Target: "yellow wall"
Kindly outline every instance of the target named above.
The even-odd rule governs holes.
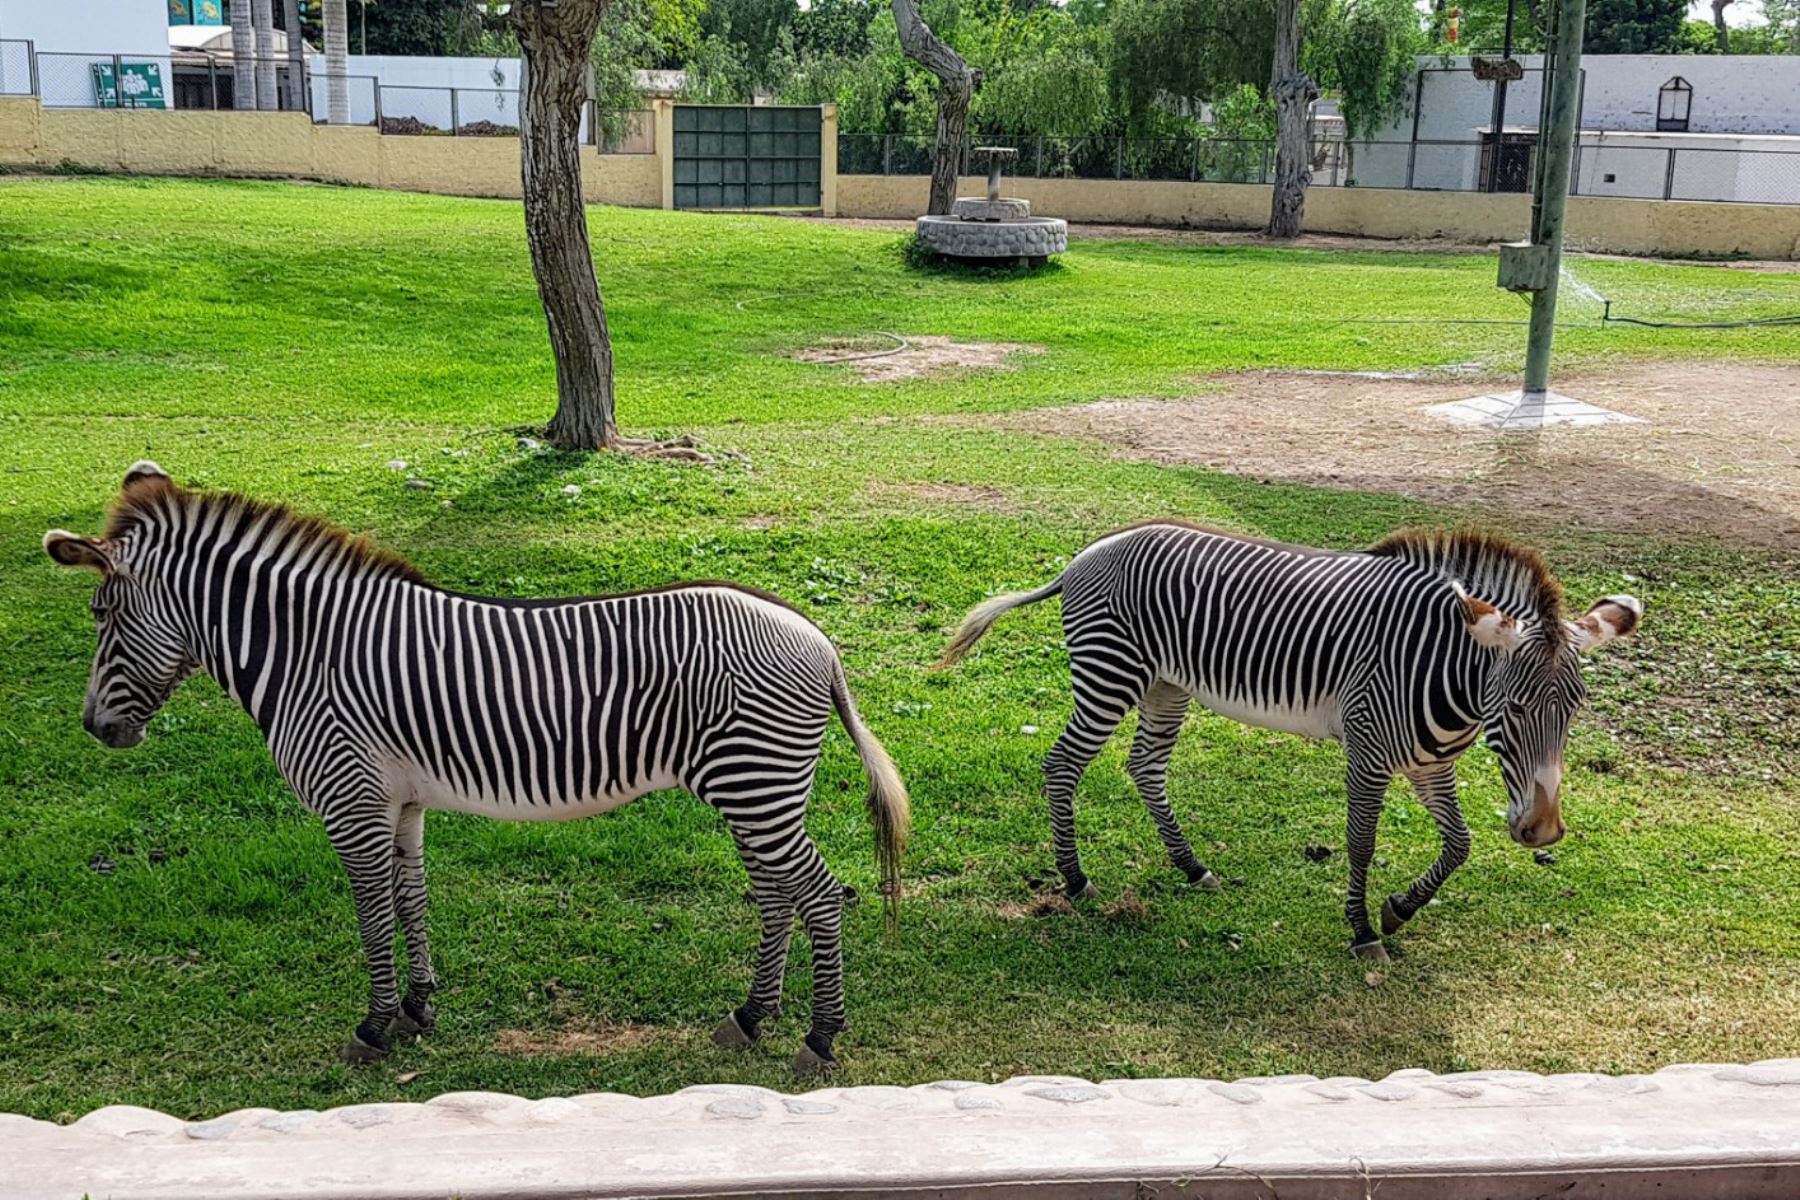
[[[510,198],[520,197],[519,147],[517,138],[455,138],[444,136],[381,136],[373,127],[314,125],[305,114],[220,111],[123,111],[88,109],[41,109],[35,98],[0,97],[0,165],[55,167],[66,163],[83,167],[150,174],[290,177],[456,195]],[[592,147],[581,148],[584,196],[592,202],[657,208],[661,203],[661,166],[657,155],[601,155]]]
[[[33,97],[0,97],[0,165],[52,168],[61,164],[155,174],[295,177],[457,195],[517,198],[520,193],[518,139],[380,136],[373,128],[315,125],[302,113],[42,109]],[[1568,245],[1584,250],[1649,255],[1739,255],[1776,259],[1800,258],[1800,205],[1727,204],[1574,197],[1569,201]],[[1083,222],[1257,228],[1266,220],[1270,189],[1263,186],[1175,182],[1011,178],[1007,193],[1030,199],[1036,212]],[[1477,243],[1524,237],[1530,207],[1526,196],[1348,188],[1315,188],[1307,199],[1308,230],[1386,238],[1440,237]],[[581,150],[584,195],[591,202],[647,207],[673,207],[673,105],[659,100],[653,108],[655,154],[601,155],[588,146]],[[827,106],[821,178],[823,212],[842,216],[909,219],[923,211],[929,182],[922,176],[838,176],[835,167],[835,110]],[[982,194],[984,179],[970,177],[962,183],[963,194]]]
[[[1765,259],[1800,259],[1800,206],[1637,200],[1578,196],[1569,199],[1567,237],[1570,248],[1612,253],[1685,256],[1742,254]],[[1266,223],[1271,189],[1264,186],[1206,183],[1008,178],[1005,193],[1032,201],[1034,212],[1082,222],[1254,229]],[[1323,187],[1309,190],[1306,213],[1307,231],[1387,238],[1440,237],[1458,241],[1485,242],[1524,238],[1529,228],[1529,196],[1522,195]],[[930,182],[923,176],[838,176],[835,195],[840,216],[907,220],[923,212]],[[964,178],[960,194],[984,195],[986,178]]]

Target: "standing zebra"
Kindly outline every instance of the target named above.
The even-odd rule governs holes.
[[[57,563],[100,573],[93,601],[99,636],[83,714],[85,728],[111,748],[137,745],[150,718],[188,675],[204,669],[256,719],[288,784],[321,819],[349,874],[371,978],[371,1004],[343,1053],[353,1062],[388,1054],[391,1033],[420,1034],[434,1025],[422,850],[424,810],[435,807],[508,819],[564,819],[612,810],[653,790],[684,786],[722,813],[752,880],[764,928],[749,998],[718,1026],[719,1045],[748,1045],[780,1002],[790,932],[797,911],[813,944],[813,1024],[794,1063],[802,1074],[833,1066],[832,1039],[845,1027],[839,926],[845,894],[804,829],[804,814],[830,713],[835,707],[870,777],[868,804],[890,921],[897,905],[899,863],[910,823],[907,793],[886,751],[858,718],[835,647],[807,618],[770,595],[723,583],[693,583],[603,598],[504,602],[434,589],[410,564],[324,522],[235,495],[187,492],[151,462],[132,466],[101,540],[52,530],[43,545]],[[406,942],[410,987],[398,996],[392,947],[396,913]]]
[[[1560,588],[1536,553],[1489,534],[1400,531],[1366,552],[1336,552],[1277,544],[1171,521],[1129,527],[1089,545],[1053,581],[1034,591],[998,596],[972,609],[955,633],[939,665],[960,660],[1005,611],[1060,595],[1073,680],[1075,712],[1043,763],[1056,859],[1071,898],[1096,894],[1078,862],[1072,800],[1082,774],[1131,707],[1139,708],[1139,725],[1127,766],[1174,864],[1198,885],[1216,890],[1219,881],[1195,856],[1167,802],[1166,766],[1192,697],[1221,715],[1263,728],[1342,741],[1347,757],[1349,887],[1346,907],[1354,953],[1377,960],[1388,957],[1368,918],[1365,890],[1379,816],[1391,777],[1405,773],[1440,828],[1442,853],[1425,874],[1382,904],[1382,932],[1395,934],[1468,856],[1469,835],[1455,796],[1455,762],[1483,730],[1503,769],[1511,836],[1525,847],[1549,846],[1564,834],[1559,792],[1569,720],[1586,697],[1577,655],[1635,629],[1643,607],[1633,596],[1608,596],[1575,622],[1563,619]]]

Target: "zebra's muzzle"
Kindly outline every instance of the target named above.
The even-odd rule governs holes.
[[[134,747],[144,740],[144,727],[104,716],[89,716],[84,721],[84,726],[90,734],[108,748],[123,749]]]

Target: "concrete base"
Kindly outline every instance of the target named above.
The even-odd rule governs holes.
[[[1089,1082],[1065,1077],[1022,1077],[997,1085],[949,1081],[916,1087],[848,1087],[791,1096],[756,1087],[708,1085],[646,1100],[612,1093],[535,1101],[494,1093],[450,1093],[423,1103],[362,1104],[323,1112],[247,1109],[195,1124],[138,1107],[101,1108],[68,1126],[0,1115],[0,1195],[10,1200],[229,1196],[236,1200],[411,1200],[452,1195],[474,1200],[639,1197],[902,1197],[1133,1200],[1144,1196],[1303,1200],[1375,1195],[1384,1200],[1472,1200],[1793,1197],[1800,1194],[1800,1058],[1744,1066],[1680,1065],[1646,1076],[1398,1072],[1380,1081],[1300,1075],[1222,1082],[1188,1079]]]
[[[1508,431],[1524,431],[1556,426],[1591,426],[1615,423],[1642,423],[1642,419],[1596,406],[1555,392],[1527,393],[1516,390],[1428,406],[1424,411],[1459,424]]]

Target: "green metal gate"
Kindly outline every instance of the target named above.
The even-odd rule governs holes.
[[[821,110],[815,107],[677,105],[674,114],[674,197],[677,209],[815,208],[820,206]]]

